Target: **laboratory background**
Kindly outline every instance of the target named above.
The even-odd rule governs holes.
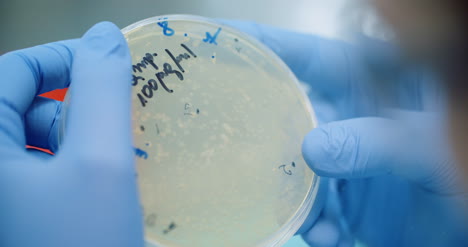
[[[3,33],[0,37],[0,55],[10,51],[59,40],[78,38],[95,23],[102,21],[111,21],[121,28],[140,20],[154,16],[169,14],[191,14],[214,18],[248,20],[302,32],[318,34],[327,37],[343,39],[352,39],[352,34],[357,30],[379,38],[386,39],[390,36],[375,17],[372,10],[361,0],[267,0],[130,0],[43,0],[39,1],[29,0],[17,0],[11,1],[1,0],[0,5],[0,29]],[[294,237],[284,246],[289,247],[303,247],[307,246],[300,237]]]
[[[145,18],[167,14],[190,14],[216,18],[248,20],[303,32],[320,34],[327,37],[340,38],[348,38],[350,28],[361,28],[366,32],[372,33],[378,37],[383,30],[375,28],[377,22],[373,16],[372,11],[362,0],[294,0],[290,1],[276,0],[238,0],[234,1],[224,0],[137,0],[130,1],[118,0],[102,0],[98,1],[90,0],[44,0],[40,1],[26,0],[4,1],[0,2],[0,27],[3,32],[0,39],[0,55],[9,51],[49,42],[66,39],[78,38],[95,23],[106,20],[113,22],[121,28]],[[380,33],[371,31],[378,29]]]

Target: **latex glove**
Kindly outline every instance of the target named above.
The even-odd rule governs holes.
[[[306,83],[310,90],[308,94],[315,108],[320,125],[305,138],[303,152],[306,162],[319,176],[332,178],[329,184],[325,206],[318,219],[313,211],[299,232],[310,245],[316,247],[353,246],[357,239],[371,246],[467,246],[466,234],[459,207],[465,195],[460,188],[457,171],[445,137],[444,108],[444,93],[429,75],[414,68],[403,68],[389,46],[378,42],[369,42],[364,47],[372,53],[359,54],[360,49],[340,41],[327,40],[316,36],[301,34],[250,23],[223,21],[252,35],[268,46],[281,57],[301,81]],[[380,77],[376,78],[368,69],[366,62],[370,63]],[[379,56],[368,56],[373,53]]]
[[[81,39],[48,44],[8,53],[0,57],[0,246],[34,246],[38,247],[89,246],[143,246],[143,230],[141,208],[139,204],[134,163],[132,152],[131,115],[131,59],[125,39],[118,28],[113,23],[100,23],[91,28]],[[26,152],[26,144],[57,150],[57,127],[61,103],[36,96],[42,93],[67,86],[72,86],[68,130],[62,147],[55,156],[47,157],[38,152]]]

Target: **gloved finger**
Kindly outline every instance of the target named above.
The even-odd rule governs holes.
[[[307,232],[301,235],[305,242],[311,246],[318,247],[336,247],[340,239],[340,233],[339,226],[332,221],[328,219],[320,219],[315,223],[314,227]]]
[[[313,226],[308,228],[307,230],[301,234],[304,240],[311,246],[325,247],[330,246],[350,247],[354,246],[354,238],[350,232],[348,223],[344,216],[344,208],[350,206],[345,203],[345,205],[340,197],[340,182],[336,179],[328,179],[327,184],[323,184],[322,190],[323,188],[327,193],[325,205],[321,211],[319,217]]]
[[[16,150],[23,150],[26,143],[23,126],[23,116],[36,96],[41,93],[54,89],[67,87],[70,80],[69,75],[74,48],[77,42],[76,40],[71,40],[43,45],[8,53],[0,57],[0,117],[0,139],[5,146],[18,148]],[[5,156],[12,152],[10,147]]]
[[[350,93],[350,88],[356,88],[352,83],[363,83],[367,82],[364,64],[361,60],[353,46],[342,41],[332,40],[309,34],[298,33],[251,22],[228,20],[219,20],[225,24],[234,27],[249,34],[263,43],[271,49],[285,62],[298,78],[298,79],[307,83],[316,91],[327,96],[337,98]]]
[[[103,22],[95,25],[84,35],[79,46],[76,51],[72,73],[72,81],[69,89],[70,97],[70,103],[63,149],[64,154],[80,159],[106,161],[103,163],[116,164],[132,164],[133,159],[131,146],[132,142],[131,127],[131,57],[126,41],[117,26],[109,22]]]
[[[459,189],[459,180],[457,176],[457,171],[446,141],[443,136],[444,128],[438,124],[432,124],[437,122],[430,114],[422,113],[413,113],[414,118],[409,121],[400,119],[396,120],[381,118],[359,118],[325,124],[311,131],[307,136],[303,144],[303,154],[308,165],[319,175],[329,177],[350,179],[355,178],[363,178],[386,174],[401,176],[418,183],[427,189],[441,193],[451,193]]]
[[[355,240],[340,227],[339,223],[331,219],[324,218],[317,221],[317,222],[311,230],[306,233],[302,234],[302,237],[307,244],[314,247],[351,247],[355,246]]]
[[[27,151],[30,155],[41,160],[45,160],[46,161],[52,158],[54,156],[50,154],[36,149],[30,148],[28,148]]]
[[[79,40],[67,40],[38,46],[8,53],[0,57],[0,99],[9,103],[17,110],[19,114],[23,114],[37,95],[46,92],[56,89],[68,87],[70,80],[70,72],[75,48]]]
[[[58,101],[39,96],[37,96],[26,113],[24,118],[25,126],[25,130],[27,145],[29,145],[51,150],[53,152],[57,151],[58,137],[58,132],[57,128],[59,123],[62,103]]]

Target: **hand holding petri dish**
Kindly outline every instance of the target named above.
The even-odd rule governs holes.
[[[316,124],[313,111],[307,98],[300,88],[297,80],[285,64],[270,50],[254,39],[230,27],[205,18],[185,15],[173,15],[151,18],[132,24],[122,30],[127,40],[131,52],[133,67],[132,91],[134,146],[141,199],[144,212],[146,247],[195,247],[218,246],[234,247],[267,246],[281,246],[299,229],[313,205],[318,188],[319,178],[308,168],[301,154],[302,139]]]

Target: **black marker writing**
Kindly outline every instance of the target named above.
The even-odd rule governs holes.
[[[186,53],[181,54],[176,57],[178,58],[175,58],[173,54],[167,49],[165,49],[166,52],[171,58],[179,69],[183,72],[185,72],[183,68],[180,64],[180,63],[182,60],[183,59],[187,59],[191,57]],[[180,76],[178,74],[179,78],[180,80]]]
[[[165,51],[177,68],[176,70],[169,62],[164,62],[161,69],[157,64],[156,66],[155,59],[158,53],[146,53],[140,62],[132,66],[134,73],[142,73],[144,69],[152,68],[158,71],[155,75],[156,79],[149,79],[142,87],[139,93],[136,94],[142,106],[145,107],[149,99],[153,98],[155,93],[161,86],[164,90],[169,93],[173,93],[173,90],[168,87],[164,79],[171,75],[175,75],[180,81],[184,81],[184,75],[185,71],[181,63],[183,60],[187,60],[191,58],[191,57],[196,58],[196,54],[189,48],[185,44],[181,44],[181,47],[186,51],[179,54],[175,55],[169,49],[165,49]],[[145,81],[144,77],[134,75],[132,81],[132,86],[137,86],[140,81]],[[162,69],[162,71],[158,70]]]
[[[168,76],[172,74],[174,74],[179,78],[177,79],[182,80],[184,79],[183,75],[180,71],[173,69],[171,65],[168,63],[164,63],[163,68],[164,70],[161,72],[156,73],[156,76],[159,81],[162,85],[163,83],[163,78]],[[184,71],[182,70],[182,72],[186,72]],[[180,66],[179,64],[178,66]]]
[[[181,44],[181,46],[195,58],[197,57],[185,44]]]
[[[147,64],[148,65],[151,65],[154,69],[158,70],[158,66],[154,63],[154,57],[152,56],[157,56],[157,54],[155,53],[151,54],[146,52],[145,57],[143,57],[141,62],[134,65],[132,65],[133,72],[142,72],[142,68],[146,69]]]
[[[166,234],[170,232],[171,231],[176,228],[176,224],[173,222],[171,222],[167,229],[163,230],[163,233]]]
[[[160,134],[160,132],[158,124],[155,124],[157,132],[157,134]]]
[[[284,173],[288,175],[292,175],[293,174],[291,170],[290,169],[286,169],[287,165],[284,164],[280,166],[277,168],[282,168]],[[295,162],[292,162],[290,166],[293,168],[297,167],[296,166]]]
[[[132,86],[136,86],[138,84],[138,80],[143,80],[143,81],[146,79],[140,76],[131,75],[133,76],[132,82]]]

